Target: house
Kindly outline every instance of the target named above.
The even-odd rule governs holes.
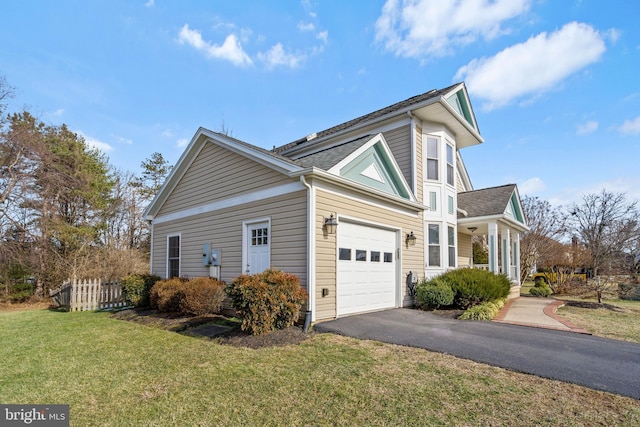
[[[457,268],[472,267],[472,235],[488,235],[490,271],[505,273],[513,282],[513,295],[519,295],[519,235],[527,230],[516,185],[474,190],[461,155],[465,148],[483,143],[464,82],[439,90],[432,90],[276,148],[270,151],[200,127],[144,215],[152,229],[151,272],[162,277],[211,275],[228,282],[239,275],[258,273],[271,266],[297,275],[309,293],[306,309],[313,322],[357,313],[412,305],[407,284]]]

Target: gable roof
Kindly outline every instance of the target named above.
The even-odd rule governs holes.
[[[458,207],[467,213],[466,217],[479,217],[499,215],[504,213],[513,193],[515,192],[516,184],[508,184],[502,186],[482,189],[471,191],[458,193]]]
[[[434,89],[419,95],[414,96],[375,111],[305,137],[273,149],[274,153],[282,154],[286,156],[302,149],[316,145],[325,140],[346,132],[393,117],[413,112],[418,112],[434,103],[443,106],[432,112],[440,118],[430,120],[435,121],[445,116],[456,118],[448,124],[460,131],[464,130],[472,135],[471,139],[477,144],[483,142],[476,125],[475,116],[470,108],[468,97],[464,83],[460,82],[439,90]],[[465,107],[464,112],[452,105],[450,101],[455,94],[457,98],[461,98]],[[466,145],[472,145],[469,141]],[[454,127],[453,122],[457,122]]]

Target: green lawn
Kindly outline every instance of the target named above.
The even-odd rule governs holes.
[[[427,351],[318,333],[303,344],[254,350],[220,345],[213,342],[111,318],[105,313],[66,313],[43,310],[0,312],[0,398],[3,403],[70,403],[71,426],[189,426],[238,425],[449,425],[462,426],[493,425],[640,425],[640,401],[522,374]]]
[[[640,301],[618,300],[604,300],[603,303],[611,305],[625,309],[625,312],[614,311],[602,308],[597,309],[593,309],[565,306],[558,309],[557,313],[562,317],[586,329],[595,335],[610,338],[623,340],[640,343]],[[580,301],[597,301],[594,299],[590,300],[577,300]],[[559,299],[567,299],[560,296]]]

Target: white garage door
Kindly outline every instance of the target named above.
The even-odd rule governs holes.
[[[338,228],[338,234],[337,305],[337,316],[396,307],[396,232],[368,226],[353,224],[342,221]]]

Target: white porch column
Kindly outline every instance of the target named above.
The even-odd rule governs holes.
[[[498,275],[499,271],[498,244],[499,241],[497,221],[488,223],[488,227],[489,261],[489,271],[490,271]]]
[[[516,232],[514,236],[513,247],[513,260],[515,268],[515,272],[516,276],[515,279],[519,285],[521,284],[520,279],[521,275],[520,268],[520,233]]]
[[[502,255],[502,260],[503,274],[506,275],[512,282],[514,279],[512,276],[511,267],[512,263],[511,250],[511,242],[510,229],[505,227],[502,231],[501,235],[502,239],[501,251]]]

